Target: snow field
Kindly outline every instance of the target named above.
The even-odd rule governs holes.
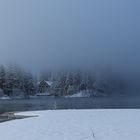
[[[0,136],[2,140],[95,140],[140,140],[140,110],[56,110],[52,111],[50,110],[48,111],[44,111],[26,112],[18,113],[16,114],[31,115],[38,115],[38,117],[34,117],[21,120],[16,120],[8,122],[2,123],[0,125]]]

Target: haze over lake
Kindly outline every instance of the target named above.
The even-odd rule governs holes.
[[[139,63],[140,55],[140,39],[139,41],[140,33],[140,8],[139,10],[140,3],[138,0],[134,1],[130,0],[105,0],[107,1],[90,0],[86,1],[82,0],[63,0],[59,1],[55,0],[26,0],[22,1],[14,0],[13,1],[7,0],[6,1],[2,0],[0,3],[0,15],[1,19],[0,26],[0,63],[4,64],[10,62],[17,63],[30,70],[35,74],[39,74],[42,69],[57,69],[62,67],[85,68],[94,68],[105,69],[119,73],[127,78],[131,81],[138,83],[140,78],[140,61]]]

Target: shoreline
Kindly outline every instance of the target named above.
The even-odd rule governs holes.
[[[36,116],[30,116],[20,115],[16,115],[15,112],[3,112],[5,113],[1,113],[0,116],[0,123],[1,123],[5,122],[19,119],[23,119],[33,117],[38,117]]]

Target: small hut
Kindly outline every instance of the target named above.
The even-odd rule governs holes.
[[[38,89],[39,93],[44,93],[48,91],[49,91],[50,87],[51,89],[52,83],[53,82],[49,81],[43,80],[39,82],[38,85]]]

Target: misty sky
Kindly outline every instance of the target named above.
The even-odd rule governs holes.
[[[120,69],[124,71],[130,71],[131,73],[140,71],[140,1],[138,0],[0,0],[0,63],[16,62],[26,68],[31,70],[36,73],[45,68],[68,66],[87,67],[100,66]]]

